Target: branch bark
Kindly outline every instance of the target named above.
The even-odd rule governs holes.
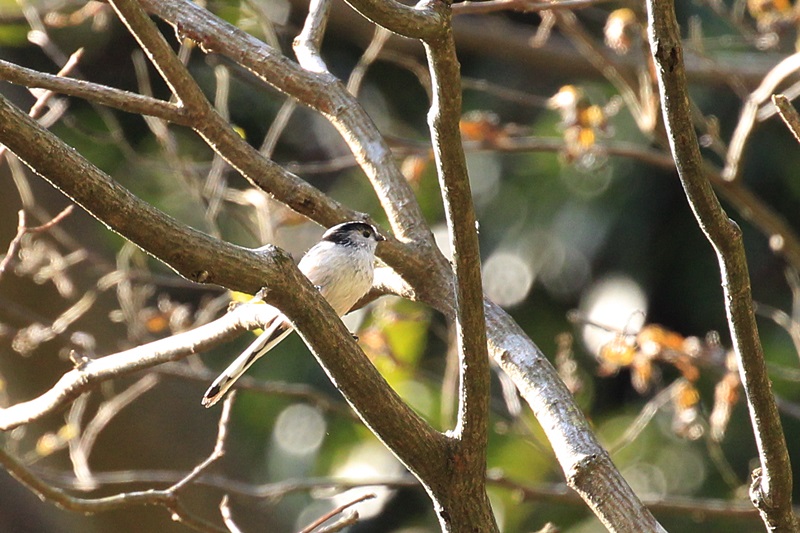
[[[751,498],[758,509],[768,530],[798,531],[798,523],[791,506],[792,472],[780,419],[771,389],[754,315],[749,276],[740,228],[723,210],[705,174],[697,137],[692,124],[680,36],[673,3],[668,0],[648,0],[647,4],[651,50],[656,66],[664,120],[679,176],[688,201],[700,227],[715,250],[719,262],[729,327],[756,439],[761,467],[755,471],[751,491]]]
[[[452,31],[450,5],[436,1],[434,9],[443,21],[435,37],[424,39],[433,89],[433,96],[428,118],[433,150],[445,209],[454,261],[453,272],[456,282],[455,304],[456,314],[455,321],[460,381],[458,419],[453,435],[457,441],[453,459],[455,464],[454,475],[439,498],[447,498],[450,508],[461,507],[465,512],[447,517],[438,509],[441,525],[457,531],[467,531],[471,525],[480,523],[484,531],[498,531],[485,487],[490,387],[490,375],[483,301],[480,255],[474,207],[459,126],[461,112],[460,66],[456,54]]]
[[[58,93],[81,97],[94,102],[132,113],[155,116],[176,124],[189,125],[191,118],[186,115],[185,110],[174,104],[135,93],[109,87],[94,83],[62,76],[46,74],[10,63],[0,59],[0,78],[9,82],[34,88],[45,88]]]
[[[620,532],[665,531],[633,491],[616,468],[607,452],[596,439],[584,415],[544,354],[502,308],[486,299],[485,304],[490,355],[511,378],[530,407],[545,434],[564,472],[567,484],[576,491],[609,531]]]

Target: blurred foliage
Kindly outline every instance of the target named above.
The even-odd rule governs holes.
[[[557,61],[537,71],[475,51],[460,56],[465,79],[490,81],[490,89],[465,86],[463,129],[478,215],[487,294],[503,305],[560,369],[616,463],[639,494],[653,498],[686,497],[744,501],[756,451],[746,408],[733,397],[723,437],[713,439],[708,420],[716,406],[715,389],[729,372],[724,356],[703,359],[681,344],[693,338],[702,345],[710,332],[719,331],[718,350],[724,354],[729,345],[716,260],[691,215],[673,170],[652,165],[636,154],[663,148],[642,132],[612,86],[595,73],[578,80]],[[79,294],[57,299],[51,283],[17,271],[0,280],[3,401],[18,401],[42,392],[69,366],[65,354],[76,347],[75,331],[90,335],[97,354],[106,354],[191,325],[219,292],[164,279],[166,270],[137,252],[127,261],[119,239],[88,217],[77,213],[59,226],[87,249],[91,258],[64,268]],[[188,130],[171,126],[168,141],[156,138],[142,119],[68,99],[69,109],[52,130],[133,193],[186,223],[248,246],[270,241],[299,256],[318,237],[318,229],[292,217],[226,167],[215,179],[225,188],[218,213],[208,217],[213,152]],[[329,475],[379,481],[400,479],[404,470],[367,429],[341,412],[294,396],[239,392],[226,457],[212,472],[255,485]],[[94,471],[115,470],[189,470],[212,451],[217,412],[202,410],[199,401],[207,382],[160,375],[159,385],[119,412],[97,439],[90,462]],[[362,311],[353,325],[367,354],[398,393],[437,428],[450,428],[455,384],[448,377],[448,324],[420,304],[385,297]],[[488,466],[494,477],[516,484],[489,483],[502,531],[534,531],[550,520],[568,532],[599,531],[601,525],[580,505],[526,495],[524,487],[558,487],[564,476],[531,413],[524,406],[519,413],[495,379]],[[28,42],[20,5],[35,6],[50,24],[52,45],[67,53],[86,46],[80,76],[130,90],[139,86],[130,57],[137,47],[104,5],[91,5],[81,20],[78,2],[43,1],[26,3],[0,2],[0,56],[50,73],[58,70],[42,48]],[[433,229],[447,243],[437,179],[426,143],[427,96],[418,79],[395,59],[421,66],[422,58],[410,52],[392,52],[369,69],[359,95],[365,107],[388,137]],[[777,13],[747,2],[748,16],[736,16],[739,5],[683,1],[678,6],[692,52],[711,61],[735,53],[743,65],[767,52],[791,53],[794,46],[795,22],[776,4]],[[278,141],[273,158],[350,207],[381,217],[378,202],[359,168],[332,163],[348,157],[344,143],[324,120],[298,108]],[[42,504],[4,475],[0,484],[14,495],[0,504],[3,531],[184,531],[161,510],[141,508],[81,518]],[[774,118],[759,124],[746,153],[743,181],[799,232],[800,188],[794,175],[800,151],[781,123]],[[294,531],[353,496],[319,488],[271,498],[236,498],[233,516],[246,530]],[[743,226],[755,299],[796,319],[800,304],[785,262],[770,250],[767,238],[727,204],[730,215]],[[377,500],[358,506],[363,521],[351,531],[432,531],[436,522],[421,488],[389,485]],[[794,465],[798,463],[798,353],[785,328],[759,316],[763,344],[784,409],[784,426]],[[153,272],[123,288],[103,288],[91,312],[23,358],[12,347],[17,331],[36,321],[53,321],[103,275],[129,262],[134,270]],[[232,122],[255,147],[260,145],[284,99],[233,68],[227,102]],[[304,383],[338,405],[343,402],[298,337],[292,336],[249,373],[260,380]],[[270,28],[258,23],[258,9],[275,15],[274,32],[286,52],[304,17],[302,7],[282,2],[209,1],[215,14],[266,39]],[[71,435],[57,433],[64,420],[55,415],[52,427],[29,427],[6,436],[6,444],[52,480],[71,468],[65,448]],[[692,94],[703,116],[719,125],[718,142],[729,139],[743,102],[731,85],[693,84]],[[723,518],[698,512],[655,512],[669,531],[759,531],[757,518]],[[340,23],[331,25],[322,52],[332,71],[346,78],[360,58],[364,46]],[[20,201],[6,166],[3,171],[0,242],[13,238]],[[210,97],[215,93],[217,59],[193,50],[189,66]],[[194,512],[215,521],[220,490],[201,487],[185,495]],[[189,367],[221,369],[250,337],[190,360]],[[601,4],[579,13],[601,47],[603,25],[612,9]],[[66,202],[36,177],[29,178],[37,202],[55,214]],[[488,14],[533,36],[542,19],[536,14]],[[658,323],[681,342],[660,341],[656,357],[637,333]],[[623,25],[616,46],[640,52],[630,13],[615,13]],[[131,383],[107,384],[88,401],[90,411]],[[548,139],[561,149],[512,149],[513,142]],[[72,252],[66,241],[38,234],[57,251],[53,262]],[[4,84],[2,91],[25,109],[31,96]],[[167,95],[152,68],[147,66],[155,95]],[[129,326],[143,317],[161,318],[142,331]],[[90,493],[93,497],[131,488],[113,484]],[[682,377],[688,381],[680,394],[665,395]],[[51,26],[57,13],[74,15],[59,27]],[[606,150],[615,143],[630,148],[626,156]],[[649,407],[654,409],[636,433],[630,434]],[[675,430],[690,415],[688,433]],[[30,515],[40,516],[30,527],[20,525]],[[708,149],[709,160],[719,165],[721,157]],[[22,252],[34,253],[33,242],[26,242]],[[685,350],[692,362],[677,365]],[[35,443],[48,448],[36,458]],[[503,89],[529,99],[505,97]]]

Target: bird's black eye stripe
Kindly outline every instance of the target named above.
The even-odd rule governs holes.
[[[348,245],[355,244],[352,239],[360,234],[366,239],[375,238],[373,239],[378,240],[375,229],[366,223],[357,221],[351,221],[335,226],[327,230],[321,240],[335,243]]]

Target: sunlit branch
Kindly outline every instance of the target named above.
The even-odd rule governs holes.
[[[153,98],[91,82],[44,73],[13,64],[0,59],[0,79],[26,87],[47,89],[57,93],[80,97],[97,103],[132,113],[159,117],[177,124],[188,125],[191,119],[183,109],[174,104]]]
[[[800,115],[797,111],[791,104],[788,98],[782,94],[776,94],[772,96],[772,101],[776,106],[781,117],[795,138],[800,143]]]
[[[673,4],[668,0],[649,0],[647,4],[652,54],[655,61],[665,124],[678,171],[688,201],[702,230],[717,254],[725,297],[725,304],[729,327],[743,385],[746,393],[761,464],[761,468],[755,473],[751,487],[751,497],[767,527],[790,531],[797,530],[798,526],[791,504],[792,480],[790,463],[781,423],[772,393],[754,316],[748,269],[740,229],[724,212],[706,176],[697,138],[693,128],[686,128],[692,122],[687,91],[687,82],[682,59],[681,40]]]
[[[760,106],[771,98],[778,85],[800,68],[800,52],[786,58],[777,65],[765,76],[760,85],[748,98],[743,107],[740,116],[739,121],[731,139],[722,176],[725,181],[732,182],[738,181],[741,174],[741,162],[746,144],[755,125],[757,113]]]

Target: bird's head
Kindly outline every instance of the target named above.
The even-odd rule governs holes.
[[[351,221],[336,225],[328,229],[323,235],[321,240],[345,246],[368,247],[374,250],[378,242],[386,240],[375,227],[370,224],[360,221]]]

